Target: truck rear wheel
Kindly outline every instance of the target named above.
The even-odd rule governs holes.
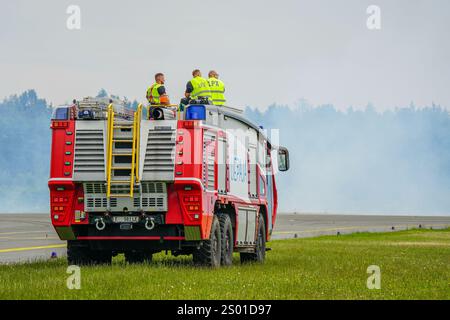
[[[210,237],[208,240],[204,240],[199,248],[194,250],[193,255],[193,260],[195,264],[206,266],[215,267],[219,267],[221,262],[221,235],[220,224],[219,220],[215,214],[211,227]]]
[[[221,242],[221,264],[224,266],[228,266],[232,265],[232,259],[234,244],[234,237],[232,224],[230,216],[227,214],[219,214],[219,218],[221,234],[222,241]]]
[[[130,264],[135,264],[150,263],[152,260],[152,254],[141,251],[128,251],[126,252],[125,253],[125,261]]]
[[[240,257],[241,263],[254,262],[263,263],[265,259],[266,247],[266,234],[264,218],[260,215],[259,217],[258,228],[258,233],[256,241],[256,245],[255,252],[253,253],[240,253]]]
[[[80,265],[78,266],[87,265],[111,264],[112,260],[112,253],[108,251],[101,251],[91,250],[87,244],[77,241],[68,241],[67,248],[67,259],[69,265]]]

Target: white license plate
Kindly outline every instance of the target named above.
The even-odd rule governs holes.
[[[112,219],[113,222],[116,223],[135,223],[139,222],[139,217],[135,216],[113,216]]]

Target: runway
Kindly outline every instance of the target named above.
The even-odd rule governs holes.
[[[343,234],[357,232],[372,232],[400,230],[415,228],[441,228],[450,227],[450,216],[445,217],[393,216],[353,215],[309,214],[279,214],[276,222],[276,226],[272,235],[272,239],[279,239],[307,237],[322,235],[333,235],[338,233]],[[49,259],[53,253],[59,256],[65,255],[65,242],[60,241],[52,226],[48,214],[0,214],[0,263],[8,263],[23,262]]]
[[[65,255],[65,242],[60,241],[51,224],[49,215],[45,214],[0,214],[0,263],[21,262],[37,260],[48,259],[54,251],[58,255]]]

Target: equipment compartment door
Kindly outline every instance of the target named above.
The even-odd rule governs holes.
[[[218,154],[217,158],[218,163],[217,164],[218,171],[217,175],[218,181],[218,192],[221,193],[225,194],[227,190],[226,186],[227,180],[227,166],[226,162],[227,156],[227,144],[226,140],[222,137],[219,137],[218,142],[218,151],[217,149]]]
[[[253,208],[249,207],[238,207],[238,226],[237,245],[239,246],[254,245],[255,243],[256,228],[257,210]]]

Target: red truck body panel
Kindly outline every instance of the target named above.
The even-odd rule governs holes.
[[[219,185],[219,139],[225,140],[230,139],[227,132],[218,128],[203,125],[200,121],[178,120],[176,125],[174,165],[174,180],[167,183],[167,210],[164,214],[164,227],[176,226],[179,233],[143,234],[132,234],[131,231],[123,235],[119,233],[99,234],[89,231],[93,222],[91,218],[100,214],[87,211],[85,203],[85,190],[82,182],[74,180],[74,158],[78,120],[52,120],[52,141],[49,185],[51,220],[62,239],[70,240],[103,241],[107,240],[116,241],[126,240],[180,242],[188,241],[182,230],[188,227],[199,227],[200,240],[209,238],[214,215],[218,208],[231,211],[234,215],[235,246],[244,226],[239,226],[239,221],[243,221],[240,216],[246,210],[254,210],[256,215],[267,214],[264,218],[273,224],[266,223],[266,233],[269,240],[272,227],[276,219],[277,205],[277,191],[274,175],[265,176],[262,171],[260,165],[256,165],[256,196],[245,198],[233,194],[230,180],[231,170],[230,155],[227,156],[223,168],[226,179],[223,192],[218,193]],[[209,171],[205,169],[204,154],[214,156],[214,177],[208,177]],[[272,179],[272,199],[267,199],[267,192],[261,195],[260,191],[268,188],[267,179]],[[215,135],[215,141],[205,143],[204,139],[206,132]],[[250,158],[247,154],[247,176],[250,180],[251,170]],[[268,201],[273,202],[269,213]],[[249,179],[247,193],[251,193]],[[264,151],[269,158],[271,152]],[[210,181],[214,181],[214,185],[208,185]],[[105,217],[111,214],[105,211]],[[67,229],[71,232],[61,232]]]

